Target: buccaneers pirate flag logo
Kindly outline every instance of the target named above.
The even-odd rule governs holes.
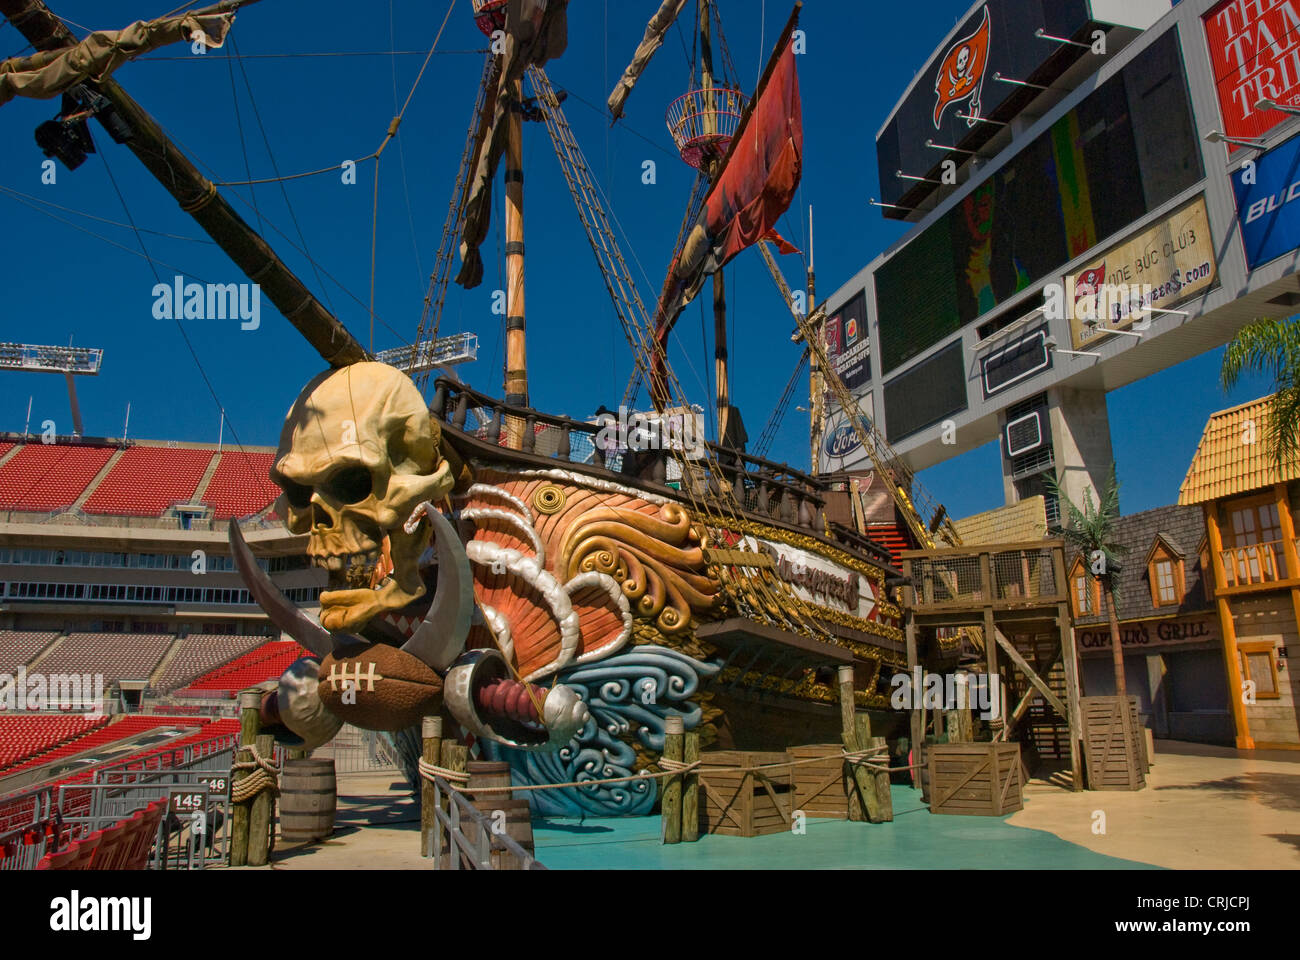
[[[988,63],[990,43],[990,21],[988,9],[985,5],[981,24],[972,35],[956,40],[943,57],[935,83],[936,103],[933,117],[935,128],[939,130],[943,113],[948,106],[969,99],[970,107],[966,125],[973,126],[980,115],[980,100],[985,71]]]

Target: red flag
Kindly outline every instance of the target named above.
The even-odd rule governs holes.
[[[1105,262],[1103,261],[1100,266],[1080,273],[1076,279],[1075,298],[1076,302],[1084,297],[1098,295],[1105,278]]]
[[[741,124],[727,158],[726,167],[708,194],[701,212],[667,278],[657,318],[655,336],[658,348],[651,379],[658,396],[668,335],[681,311],[696,297],[708,277],[720,270],[742,251],[762,240],[773,240],[784,254],[798,251],[775,231],[776,222],[790,207],[801,179],[803,143],[802,113],[797,67],[790,37],[796,17],[787,28],[783,52],[773,58],[757,99]]]
[[[988,9],[985,5],[982,23],[972,35],[956,40],[943,57],[935,82],[936,104],[933,117],[935,128],[940,129],[943,112],[948,105],[970,99],[970,117],[980,117],[980,96],[988,59],[991,27]],[[968,118],[967,125],[972,127],[976,121]]]

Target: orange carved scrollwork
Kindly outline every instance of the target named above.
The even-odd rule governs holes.
[[[688,629],[692,614],[712,609],[718,596],[719,583],[708,571],[699,536],[688,512],[677,504],[666,504],[654,515],[617,507],[597,507],[575,518],[563,535],[555,567],[563,580],[592,570],[616,578],[638,617],[653,621],[665,634],[672,635]]]

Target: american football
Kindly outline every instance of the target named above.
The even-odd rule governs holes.
[[[375,644],[369,647],[346,651],[351,656],[327,655],[321,663],[319,693],[327,709],[344,721],[366,729],[396,731],[418,724],[424,716],[437,713],[441,707],[442,680],[427,664],[396,647],[384,644]]]

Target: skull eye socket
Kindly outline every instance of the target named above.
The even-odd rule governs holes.
[[[324,485],[325,490],[339,501],[346,504],[356,504],[368,498],[372,491],[372,479],[369,471],[361,467],[350,467],[341,470],[332,475]]]
[[[290,506],[299,511],[309,508],[313,491],[312,487],[300,484],[283,477],[278,481]]]

